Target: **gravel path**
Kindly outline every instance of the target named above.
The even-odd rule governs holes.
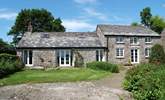
[[[128,100],[133,100],[133,97],[130,95],[132,94],[122,88],[122,83],[124,79],[126,73],[129,68],[131,68],[130,66],[126,66],[121,69],[123,70],[120,70],[120,73],[113,73],[112,76],[107,77],[100,80],[97,80],[93,82],[95,86],[99,87],[103,87],[112,88],[109,90],[113,93],[118,95],[121,99]]]
[[[125,74],[126,70],[124,70],[119,73],[115,74],[114,74],[110,77],[96,81],[86,82],[77,82],[71,83],[73,82],[63,83],[51,83],[33,84],[26,84],[11,86],[0,87],[0,100],[132,100],[131,94],[128,92],[122,89],[121,84]]]

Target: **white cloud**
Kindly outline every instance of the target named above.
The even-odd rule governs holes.
[[[66,31],[73,31],[71,32],[76,31],[94,31],[96,27],[96,26],[87,22],[82,20],[77,20],[73,19],[71,20],[63,20],[63,23],[62,23],[66,29]]]
[[[17,14],[18,13],[12,12],[0,12],[0,19],[13,20],[16,18]]]
[[[163,5],[161,6],[165,8],[165,4],[161,4]]]
[[[18,13],[8,10],[10,9],[4,8],[0,8],[0,19],[10,20],[14,20],[16,18],[17,14]]]
[[[75,0],[73,1],[79,4],[92,4],[97,3],[97,0]]]
[[[92,8],[85,8],[84,10],[87,14],[88,16],[92,16],[104,21],[107,21],[108,19],[106,15],[100,12],[99,12]]]

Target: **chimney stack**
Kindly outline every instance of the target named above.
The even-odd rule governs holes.
[[[33,31],[33,29],[31,21],[28,23],[28,30],[27,31],[32,33]]]

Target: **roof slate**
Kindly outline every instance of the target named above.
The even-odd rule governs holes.
[[[118,35],[133,36],[160,36],[159,34],[149,29],[142,26],[134,26],[120,25],[98,25],[98,26],[104,34],[105,35]]]
[[[104,47],[101,44],[101,43],[96,33],[94,32],[35,32],[28,35],[26,32],[25,34],[18,44],[17,47],[27,47],[25,48],[32,47],[56,47],[54,48],[59,47]],[[49,34],[49,37],[43,38],[43,34]]]

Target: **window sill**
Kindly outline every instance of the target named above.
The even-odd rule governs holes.
[[[118,59],[124,59],[124,57],[115,57]]]
[[[145,44],[152,44],[152,42],[145,42]]]
[[[149,59],[149,56],[145,56],[146,59]]]

